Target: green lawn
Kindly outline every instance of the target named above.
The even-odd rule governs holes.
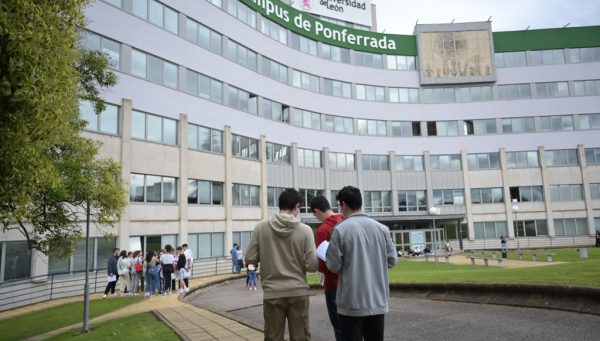
[[[508,283],[531,284],[549,284],[600,288],[600,249],[588,248],[588,259],[580,260],[576,249],[545,250],[557,254],[553,260],[566,263],[546,266],[525,268],[501,268],[493,266],[488,267],[480,266],[445,264],[444,259],[436,266],[434,262],[425,262],[401,260],[394,268],[389,270],[389,277],[390,283]],[[316,275],[309,275],[309,283],[317,283]],[[508,258],[517,259],[516,253],[511,252]],[[540,258],[545,261],[545,257]]]
[[[74,330],[61,334],[49,339],[50,340],[121,340],[178,340],[179,338],[170,328],[159,320],[151,313],[141,313],[143,314],[134,315],[121,319],[107,321],[97,325],[92,325],[89,333],[81,335],[80,330]]]
[[[71,303],[13,318],[4,320],[0,320],[0,334],[4,340],[21,340],[53,330],[83,321],[83,302]],[[128,305],[141,301],[143,297],[121,297],[103,300],[90,300],[90,319],[98,316],[121,308]]]

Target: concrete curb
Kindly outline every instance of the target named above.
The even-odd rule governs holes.
[[[185,334],[163,315],[158,311],[151,311],[149,312],[155,316],[155,317],[161,321],[168,327],[178,336],[180,340],[187,341],[191,341]]]
[[[600,289],[594,288],[548,285],[508,284],[483,284],[461,283],[391,283],[390,288],[390,294],[395,297],[419,297],[436,300],[455,301],[484,304],[490,304],[559,310],[596,315],[600,315]]]

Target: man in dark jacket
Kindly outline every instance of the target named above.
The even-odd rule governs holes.
[[[104,298],[108,297],[107,296],[110,289],[111,295],[114,295],[117,281],[117,276],[118,272],[117,267],[117,258],[119,254],[120,248],[114,248],[112,255],[108,257],[107,262],[107,266],[108,282],[103,297]]]

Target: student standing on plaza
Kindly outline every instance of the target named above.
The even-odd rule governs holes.
[[[239,273],[238,268],[237,249],[238,244],[236,243],[234,243],[232,248],[230,251],[231,258],[232,262],[232,273]]]
[[[188,244],[184,243],[182,246],[182,248],[186,257],[187,264],[186,266],[186,270],[184,280],[185,284],[189,289],[189,278],[191,278],[192,267],[193,263],[193,251],[188,248]]]
[[[598,248],[600,247],[600,231],[596,231],[596,243],[595,247]]]
[[[351,186],[347,186],[338,192],[336,199],[339,203],[341,212],[346,218],[334,228],[328,249],[326,253],[326,265],[330,270],[339,274],[338,285],[336,299],[342,334],[346,340],[384,340],[384,314],[389,311],[389,286],[387,269],[393,267],[397,261],[396,249],[390,235],[389,228],[362,213],[362,197],[359,189]]]
[[[166,295],[171,293],[171,290],[175,290],[174,285],[172,288],[172,278],[171,280],[172,275],[175,270],[173,264],[175,260],[173,254],[173,247],[169,244],[165,244],[165,252],[160,256],[160,260],[163,273],[164,281],[164,287],[163,294]]]
[[[107,262],[107,266],[108,282],[104,293],[103,298],[106,298],[110,290],[112,296],[115,294],[115,289],[117,280],[116,278],[118,270],[117,269],[117,258],[119,254],[119,248],[114,248],[112,254],[108,257]]]
[[[288,321],[289,337],[291,341],[304,340],[310,340],[309,319],[309,287],[305,273],[317,270],[317,262],[313,234],[310,227],[300,222],[297,217],[303,197],[294,189],[286,189],[280,194],[278,202],[279,212],[260,222],[255,227],[249,244],[246,251],[245,263],[257,267],[260,263],[263,298],[264,330],[265,340],[283,340],[286,320]]]
[[[327,199],[323,196],[317,196],[311,201],[310,206],[312,213],[321,224],[318,228],[315,235],[315,245],[318,247],[323,241],[330,241],[331,235],[336,225],[343,220],[343,215],[334,213]],[[318,271],[324,274],[324,286],[326,305],[330,321],[334,330],[334,333],[337,341],[343,340],[339,324],[339,318],[337,312],[336,299],[336,294],[338,278],[338,274],[333,272],[328,269],[324,261],[319,259],[318,264]]]
[[[117,272],[121,279],[120,286],[120,296],[124,296],[127,288],[130,292],[131,288],[130,282],[129,269],[130,265],[127,256],[127,251],[123,249],[120,253],[119,258],[117,262]]]
[[[177,270],[179,273],[179,291],[180,293],[189,292],[189,288],[186,285],[184,280],[187,263],[186,257],[183,251],[183,247],[177,247]]]

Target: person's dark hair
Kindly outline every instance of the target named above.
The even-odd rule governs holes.
[[[188,248],[188,244],[186,243],[185,243],[181,246],[187,248]]]
[[[233,244],[233,248],[235,248],[239,245],[236,243],[235,243]]]
[[[311,212],[314,212],[315,209],[319,209],[320,211],[325,212],[332,209],[331,208],[329,201],[323,196],[317,196],[311,200],[310,205]]]
[[[146,255],[145,259],[148,264],[151,261],[153,256],[154,256],[154,252],[153,251],[149,251]]]
[[[166,252],[171,253],[173,249],[173,248],[170,244],[166,244],[165,247]]]
[[[127,252],[126,250],[122,250],[120,253],[119,257],[122,258],[126,258],[127,256]]]
[[[295,209],[296,205],[300,204],[303,200],[303,199],[299,192],[292,188],[288,188],[283,190],[279,197],[278,204],[280,210],[291,210]]]
[[[351,210],[356,211],[362,208],[362,199],[360,190],[358,188],[351,186],[346,186],[339,191],[335,199],[340,202],[344,202]]]
[[[114,253],[119,251],[119,248],[115,248],[112,250],[112,254],[114,254]]]
[[[175,249],[178,251],[183,251],[183,250],[181,246],[180,246]]]

